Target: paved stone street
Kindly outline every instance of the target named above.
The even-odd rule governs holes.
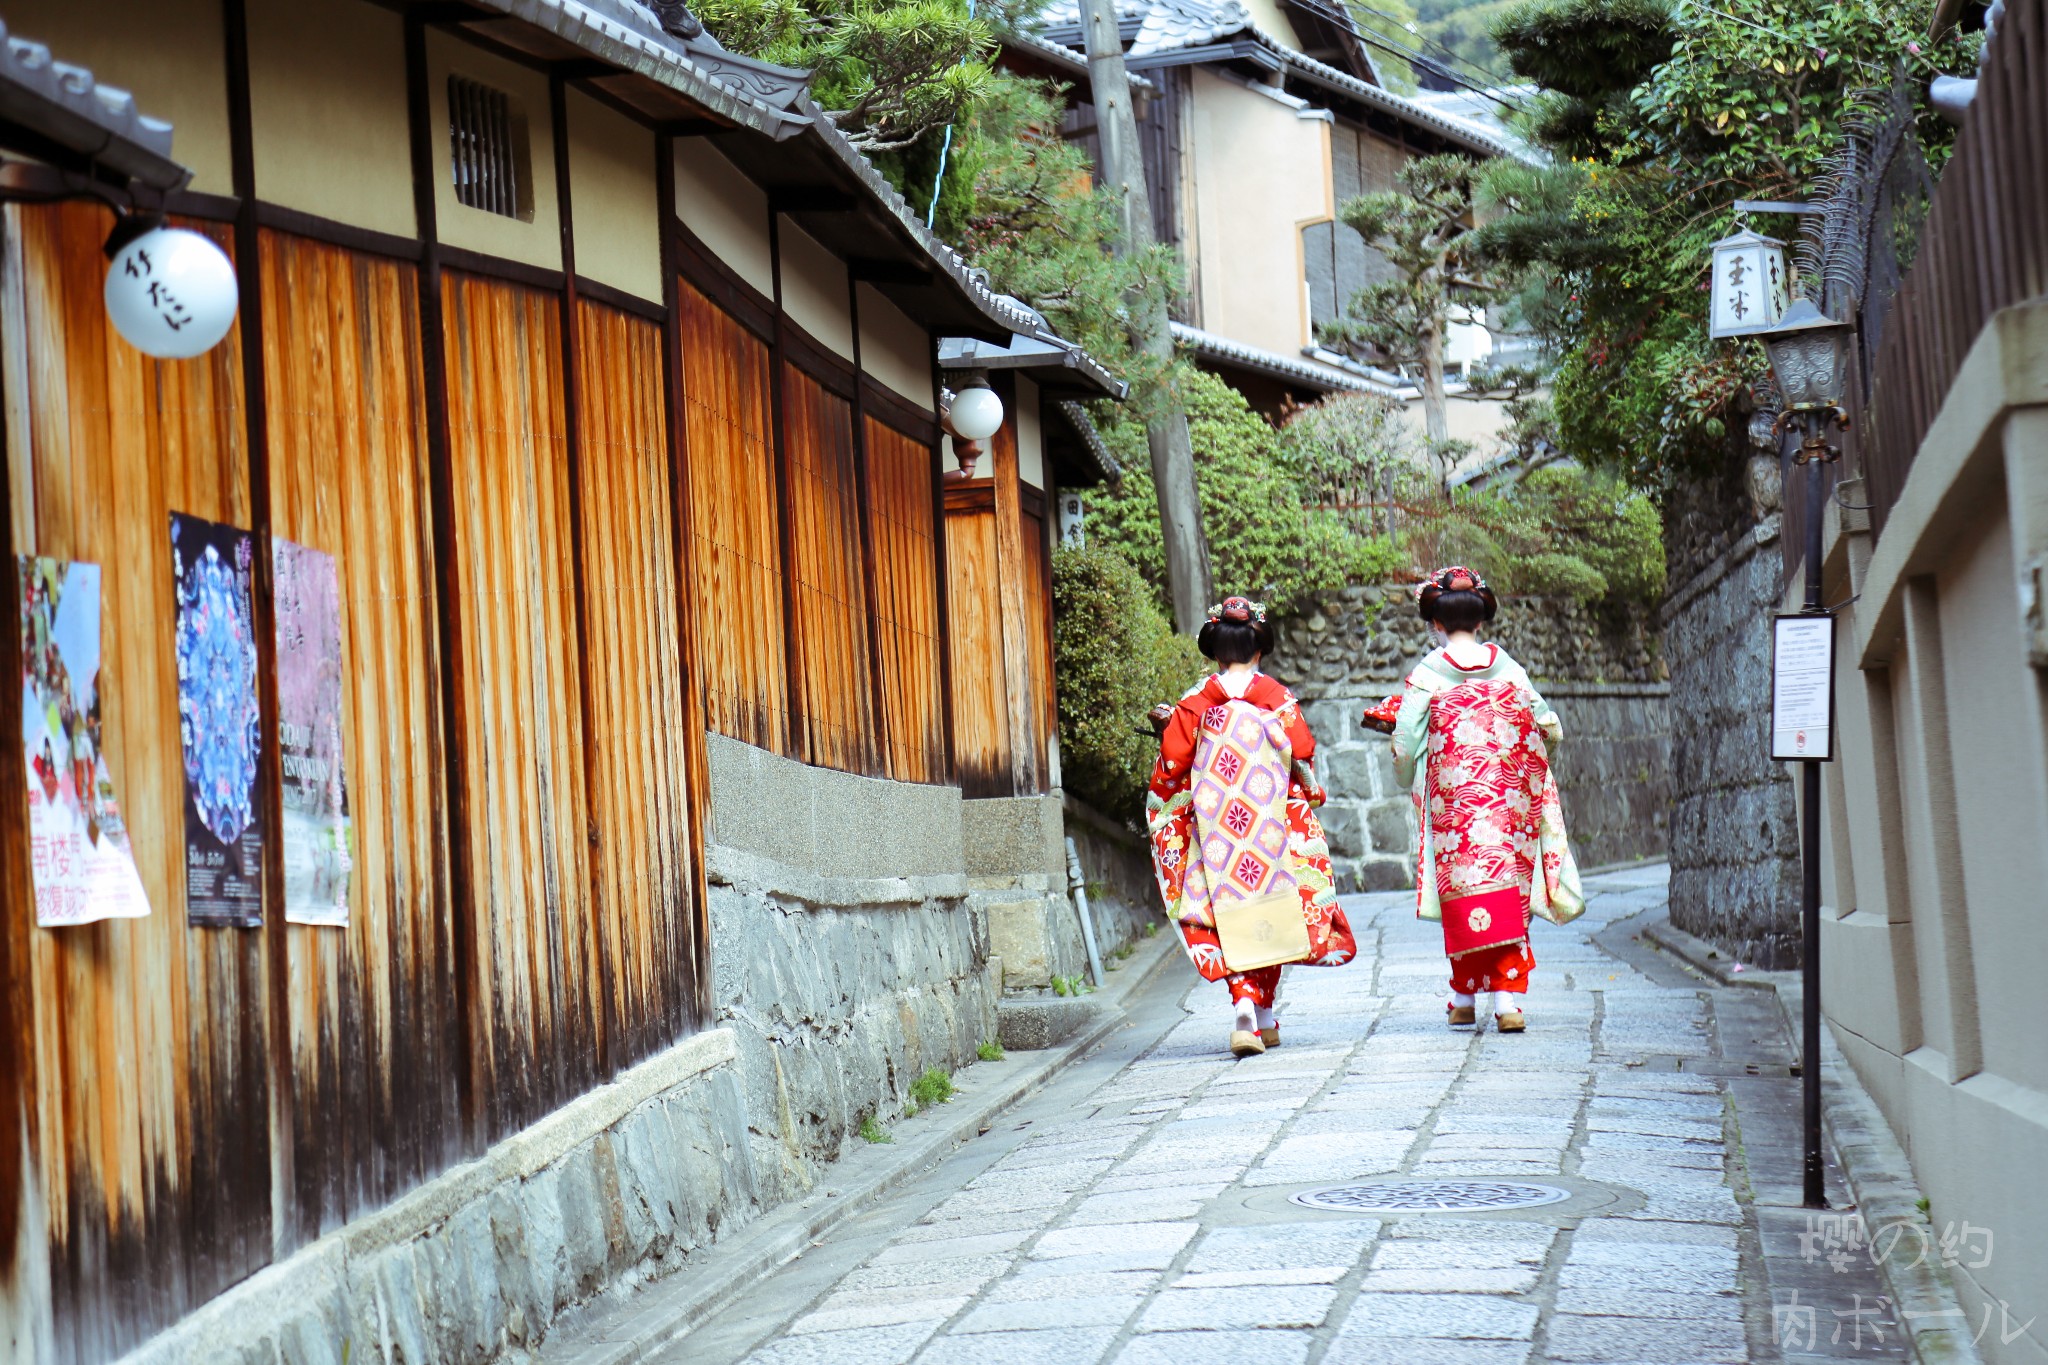
[[[1782,1241],[1751,1205],[1731,1077],[1773,1074],[1721,1050],[1766,1048],[1761,1027],[1733,1044],[1717,999],[1761,993],[1715,989],[1664,964],[1615,925],[1662,906],[1666,872],[1658,866],[1589,878],[1590,912],[1567,930],[1540,924],[1527,1034],[1447,1027],[1439,930],[1414,920],[1410,893],[1346,898],[1362,954],[1345,969],[1290,971],[1283,992],[1283,1047],[1238,1063],[1223,1048],[1228,1018],[1222,987],[1197,982],[1177,955],[1133,1001],[1131,1023],[1099,1051],[894,1198],[857,1218],[673,1348],[667,1359],[701,1365],[881,1365],[954,1362],[1323,1362],[1327,1365],[1513,1365],[1526,1361],[1738,1362],[1781,1359],[1773,1338],[1767,1241]],[[1380,1216],[1311,1210],[1289,1201],[1301,1190],[1379,1176],[1533,1180],[1566,1190],[1565,1201],[1512,1213]],[[1891,1354],[1863,1328],[1856,1343],[1821,1328],[1818,1350],[1865,1359]],[[1771,1187],[1797,1188],[1796,1142],[1772,1140]],[[1762,1103],[1783,1110],[1797,1090],[1781,1064]]]

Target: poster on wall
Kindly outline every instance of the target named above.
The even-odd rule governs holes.
[[[285,916],[288,923],[336,927],[347,925],[352,854],[343,746],[340,599],[335,559],[326,553],[285,540],[272,539],[278,694]]]
[[[262,923],[263,796],[259,786],[260,733],[257,653],[252,602],[253,536],[247,531],[172,512],[170,526],[176,611],[175,648],[185,788],[186,896],[188,922],[196,925],[257,927]]]
[[[41,928],[78,925],[105,919],[145,917],[150,909],[134,863],[102,745],[102,700],[99,690],[100,642],[100,569],[98,565],[26,556],[18,559],[23,667],[22,719],[36,922]]]

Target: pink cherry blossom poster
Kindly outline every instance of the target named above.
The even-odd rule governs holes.
[[[352,849],[344,757],[340,599],[336,561],[324,552],[281,539],[272,540],[273,555],[285,912],[288,923],[344,928],[348,922]]]

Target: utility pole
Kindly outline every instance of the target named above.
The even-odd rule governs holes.
[[[1190,635],[1200,628],[1213,597],[1210,558],[1197,491],[1193,450],[1186,414],[1177,394],[1162,394],[1147,429],[1151,467],[1160,515],[1170,597],[1176,629]],[[1114,0],[1080,0],[1104,182],[1119,194],[1122,218],[1119,253],[1129,258],[1155,245],[1149,195]],[[1171,325],[1163,291],[1136,291],[1128,300],[1133,348],[1163,368],[1174,358]]]

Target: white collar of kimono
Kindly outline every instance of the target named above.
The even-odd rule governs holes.
[[[1492,678],[1504,668],[1513,664],[1509,656],[1496,645],[1489,642],[1485,647],[1489,652],[1488,663],[1476,668],[1463,667],[1452,661],[1446,648],[1440,647],[1424,658],[1422,666],[1453,682]]]
[[[1260,676],[1259,670],[1252,669],[1241,672],[1220,671],[1216,675],[1225,693],[1234,699],[1242,699],[1255,678]]]

